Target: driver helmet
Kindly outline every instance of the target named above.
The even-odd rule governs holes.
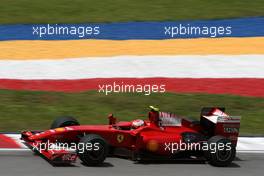
[[[142,126],[144,126],[145,122],[141,119],[135,119],[137,120],[133,120],[132,123],[131,127],[134,129],[136,129]]]

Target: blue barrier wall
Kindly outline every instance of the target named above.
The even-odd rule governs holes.
[[[212,34],[204,34],[176,35],[172,36],[167,34],[165,36],[165,27],[171,27],[180,25],[184,26],[207,27],[209,28],[214,26],[219,27],[221,26],[225,28],[229,26],[233,29],[231,34],[218,35],[215,37],[249,37],[264,36],[264,17],[255,17],[253,18],[230,19],[226,20],[214,20],[186,21],[164,22],[139,22],[117,23],[104,23],[96,24],[98,23],[84,24],[61,24],[57,26],[65,27],[87,27],[89,26],[93,28],[95,27],[99,27],[100,32],[99,34],[85,35],[83,38],[78,35],[44,35],[41,37],[35,33],[33,34],[33,26],[35,29],[43,26],[47,27],[47,24],[39,25],[28,24],[22,25],[23,24],[13,25],[0,25],[0,40],[62,40],[85,39],[104,39],[117,40],[140,39],[160,39],[183,38],[191,38],[210,37]]]

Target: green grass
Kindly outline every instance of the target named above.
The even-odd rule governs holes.
[[[73,115],[83,124],[99,124],[108,122],[107,117],[108,113],[115,113],[113,114],[122,120],[129,120],[140,117],[145,118],[148,111],[148,105],[156,105],[163,111],[170,111],[182,115],[195,118],[199,117],[201,107],[206,106],[226,106],[228,114],[242,116],[241,131],[242,134],[264,134],[264,120],[263,116],[264,112],[264,98],[255,98],[226,95],[189,94],[175,94],[171,93],[161,94],[154,94],[147,96],[140,94],[132,94],[126,93],[106,95],[92,91],[81,93],[66,93],[44,92],[22,91],[16,91],[0,90],[0,131],[7,131],[47,129],[55,117],[66,115]]]
[[[136,21],[153,21],[172,20],[195,19],[216,19],[242,17],[257,16],[264,16],[264,1],[262,0],[247,1],[243,0],[164,0],[73,0],[0,0],[1,7],[0,14],[0,23],[6,24],[17,23],[74,23],[97,22],[113,22]]]

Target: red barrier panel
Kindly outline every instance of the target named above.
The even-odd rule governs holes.
[[[29,90],[48,91],[71,92],[81,92],[91,90],[99,90],[99,85],[113,85],[113,83],[119,84],[138,85],[136,84],[145,85],[159,85],[164,84],[165,86],[166,92],[185,93],[197,93],[220,94],[229,94],[245,96],[264,97],[264,79],[246,78],[194,78],[196,79],[188,78],[97,78],[93,79],[67,80],[20,80],[0,79],[0,89],[21,90]]]

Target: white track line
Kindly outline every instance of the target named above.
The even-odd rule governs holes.
[[[0,148],[0,151],[4,152],[13,151],[32,151],[28,148],[26,149],[24,148]]]
[[[264,152],[264,138],[262,137],[240,137],[239,139],[238,137],[238,141],[237,150],[240,151],[249,151],[249,150],[253,152],[255,152],[253,151],[257,152],[261,151]]]
[[[253,153],[260,154],[264,153],[264,150],[263,150],[257,151],[259,150],[254,151],[250,150],[251,151],[247,150],[237,150],[237,153]]]
[[[147,77],[199,78],[264,78],[264,55],[208,55],[204,56],[194,55],[180,56],[123,56],[99,58],[98,57],[88,58],[81,58],[58,60],[27,60],[23,61],[15,60],[0,60],[0,79],[76,79],[99,78],[126,77],[140,78]]]

